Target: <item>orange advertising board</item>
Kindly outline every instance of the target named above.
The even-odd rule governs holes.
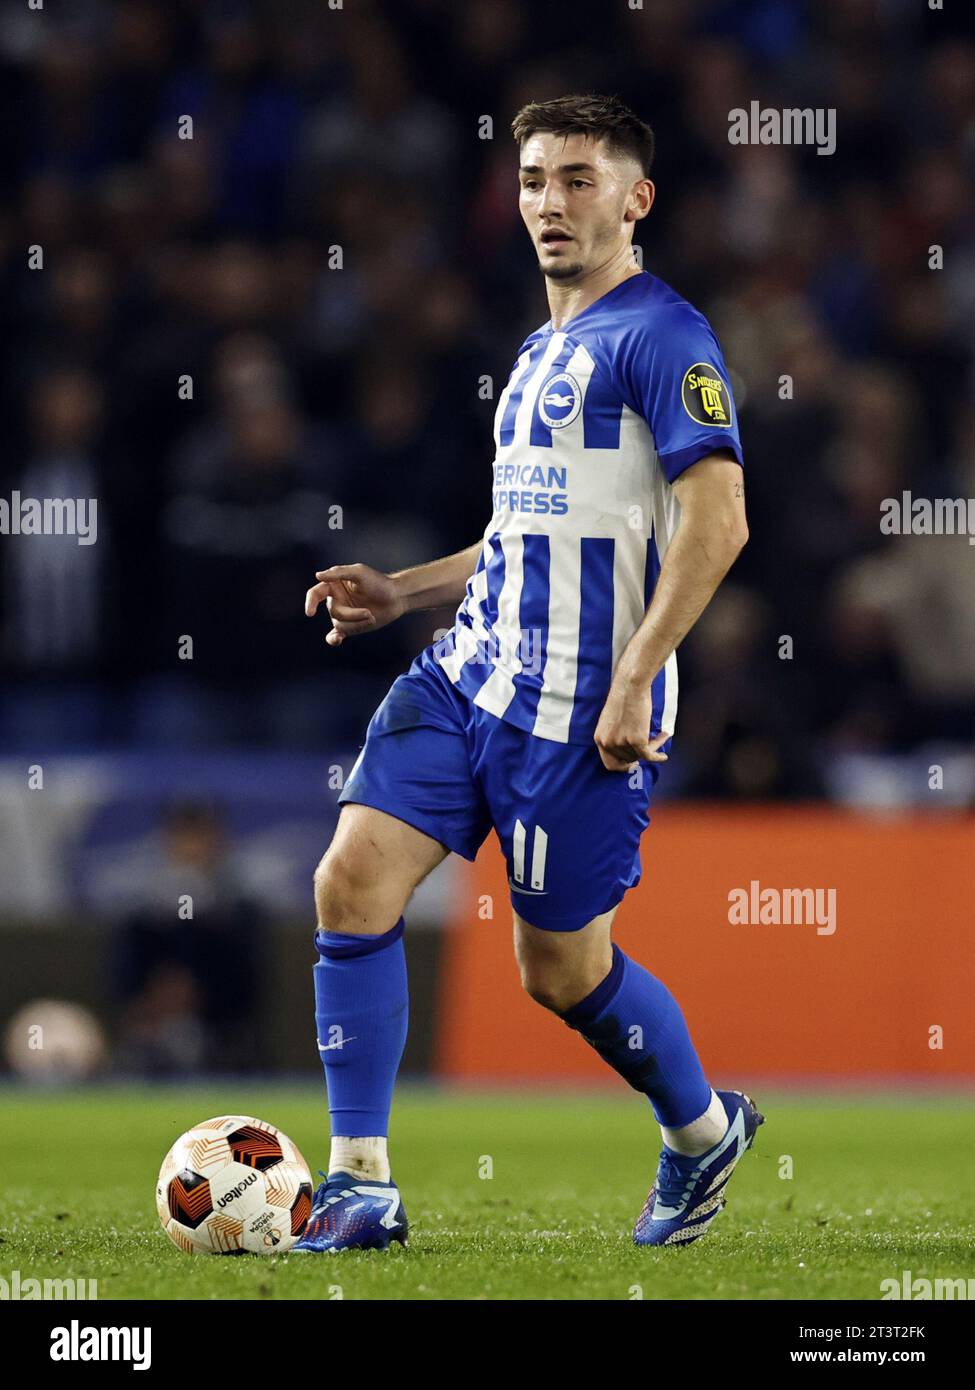
[[[715,1084],[743,1084],[754,1077],[820,1080],[975,1080],[975,816],[875,816],[823,808],[729,808],[683,804],[656,808],[642,847],[643,877],[618,910],[613,935],[623,949],[666,983],[680,1002],[706,1072]],[[514,959],[506,867],[492,836],[467,874],[445,945],[436,1063],[439,1074],[454,1079],[622,1084],[585,1043],[522,992]],[[494,916],[482,919],[477,908],[489,903]]]

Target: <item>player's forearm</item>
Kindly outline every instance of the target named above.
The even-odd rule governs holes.
[[[699,618],[745,543],[733,533],[715,535],[713,529],[688,525],[686,517],[679,526],[666,554],[651,603],[642,622],[621,655],[613,678],[637,689],[645,690]]]
[[[460,601],[465,592],[468,579],[475,569],[482,542],[478,541],[466,549],[449,556],[395,573],[390,576],[396,583],[408,611],[432,609]]]

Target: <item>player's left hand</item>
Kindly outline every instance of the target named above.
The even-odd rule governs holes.
[[[657,763],[667,761],[667,755],[658,750],[672,736],[664,731],[650,740],[647,736],[652,714],[652,700],[650,691],[635,690],[613,685],[607,697],[594,733],[594,740],[604,766],[610,771],[631,771],[637,767],[640,759]]]

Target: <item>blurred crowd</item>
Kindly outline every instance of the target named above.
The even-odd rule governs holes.
[[[390,571],[471,545],[488,521],[493,406],[523,337],[548,317],[541,277],[518,215],[511,117],[523,102],[581,90],[615,91],[655,127],[657,202],[639,237],[645,265],[708,314],[722,342],[738,401],[746,459],[751,542],[684,650],[680,731],[688,737],[687,790],[715,796],[821,795],[823,759],[839,748],[905,753],[927,741],[972,742],[975,701],[975,554],[965,537],[885,537],[879,526],[884,497],[975,497],[975,205],[975,38],[957,17],[897,0],[644,0],[644,4],[449,0],[308,0],[74,0],[69,7],[7,8],[0,31],[2,350],[0,495],[98,498],[98,544],[83,548],[71,537],[3,538],[0,729],[10,746],[136,744],[318,746],[359,739],[374,702],[451,613],[423,614],[332,651],[301,610],[316,568],[359,559]],[[728,112],[750,104],[836,107],[837,151],[728,143]],[[30,246],[43,248],[43,268],[28,269]]]
[[[247,1070],[261,1064],[258,1015],[263,962],[267,941],[260,909],[241,887],[220,807],[198,803],[177,803],[165,807],[160,830],[140,868],[140,895],[116,921],[109,943],[107,964],[114,1010],[116,1056],[120,1065],[139,1075],[162,1076],[221,1068]]]

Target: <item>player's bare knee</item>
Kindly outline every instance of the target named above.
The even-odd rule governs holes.
[[[581,1001],[605,978],[609,968],[607,957],[611,949],[608,936],[612,914],[596,920],[584,931],[568,933],[543,931],[526,923],[514,914],[514,950],[523,988],[536,1003],[560,1015]]]
[[[368,876],[361,872],[347,854],[333,846],[322,858],[314,873],[314,893],[318,928],[333,932],[366,934],[370,932],[372,897]]]
[[[313,878],[314,898],[319,927],[324,928],[329,918],[333,916],[332,905],[334,894],[334,883],[333,866],[327,853],[316,866]]]
[[[519,963],[523,988],[534,1001],[543,1007],[555,1013],[563,1012],[577,1001],[571,997],[573,993],[572,981],[566,979],[564,972],[550,963],[540,962],[522,958]]]

